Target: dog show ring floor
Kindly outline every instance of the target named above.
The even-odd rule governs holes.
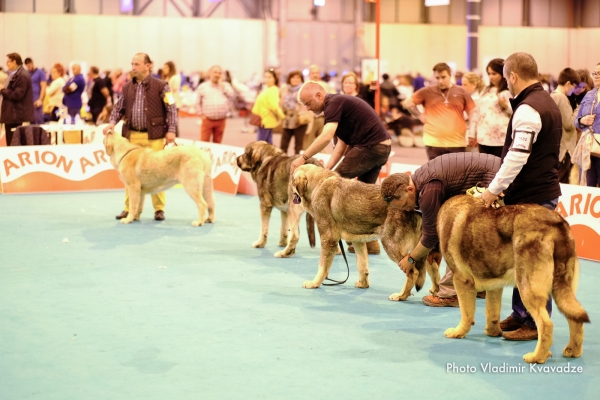
[[[276,259],[280,219],[278,210],[271,217],[269,241],[263,250],[250,247],[260,233],[259,198],[216,194],[216,223],[195,228],[191,226],[197,210],[183,189],[168,190],[165,222],[154,222],[151,201],[147,199],[141,221],[124,226],[114,218],[123,208],[123,191],[0,196],[2,230],[0,276],[0,399],[434,399],[535,399],[548,398],[597,399],[600,386],[600,264],[582,260],[577,296],[593,322],[586,324],[582,358],[564,359],[561,351],[568,341],[568,324],[554,306],[553,359],[532,368],[521,357],[534,349],[536,342],[515,342],[484,336],[485,300],[477,299],[476,324],[464,340],[446,339],[443,332],[459,323],[459,308],[428,308],[420,301],[430,288],[429,278],[422,290],[400,303],[389,301],[387,296],[400,290],[406,277],[385,254],[370,256],[370,289],[354,289],[357,272],[355,255],[349,255],[350,278],[345,285],[308,290],[301,283],[314,277],[319,263],[319,247],[310,249],[303,220],[296,254],[290,259]],[[345,278],[346,268],[341,256],[335,258],[330,277],[337,279]],[[503,291],[502,319],[510,314],[511,289]]]

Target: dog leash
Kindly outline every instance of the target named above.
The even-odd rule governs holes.
[[[341,250],[344,259],[347,267],[347,276],[345,280],[341,281],[338,281],[327,277],[324,279],[328,281],[335,282],[330,284],[324,283],[322,283],[322,285],[327,286],[334,286],[343,284],[348,280],[349,276],[349,267],[346,255],[344,249],[343,244],[341,239],[339,242],[339,246]]]
[[[172,142],[174,146],[178,146],[178,145],[175,141],[175,140]],[[163,145],[163,149],[165,149],[168,143],[165,142],[164,147]]]

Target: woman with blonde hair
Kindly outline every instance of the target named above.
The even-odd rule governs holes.
[[[482,90],[476,102],[477,106],[470,124],[468,134],[470,147],[478,146],[479,152],[494,155],[501,157],[509,121],[512,114],[512,108],[509,101],[511,97],[506,79],[503,76],[504,60],[499,58],[491,60],[488,64],[486,69],[491,83]]]

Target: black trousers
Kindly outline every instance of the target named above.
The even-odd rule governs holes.
[[[6,140],[7,146],[10,146],[12,141],[13,135],[13,129],[14,129],[22,125],[22,123],[17,123],[19,124],[4,124],[6,135]]]
[[[294,137],[294,154],[300,154],[301,149],[302,150],[304,138],[308,125],[307,124],[299,126],[294,129],[283,128],[280,147],[287,155],[289,145],[292,137]]]
[[[431,160],[441,155],[446,154],[464,152],[466,151],[466,147],[437,147],[427,146],[425,147],[426,151],[426,154],[428,158],[428,160]]]
[[[488,146],[479,144],[478,147],[480,153],[482,153],[494,155],[501,158],[502,154],[503,146]]]
[[[362,182],[372,184],[376,183],[381,168],[387,163],[391,150],[391,145],[378,144],[366,147],[353,147],[346,151],[345,157],[335,170],[343,177],[350,179],[357,178]]]

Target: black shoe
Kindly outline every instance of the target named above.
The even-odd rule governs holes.
[[[129,213],[128,211],[123,211],[123,212],[115,217],[118,220],[120,220],[127,217]]]
[[[154,219],[158,221],[162,221],[165,220],[164,211],[160,210],[158,211],[156,211],[155,214]]]

